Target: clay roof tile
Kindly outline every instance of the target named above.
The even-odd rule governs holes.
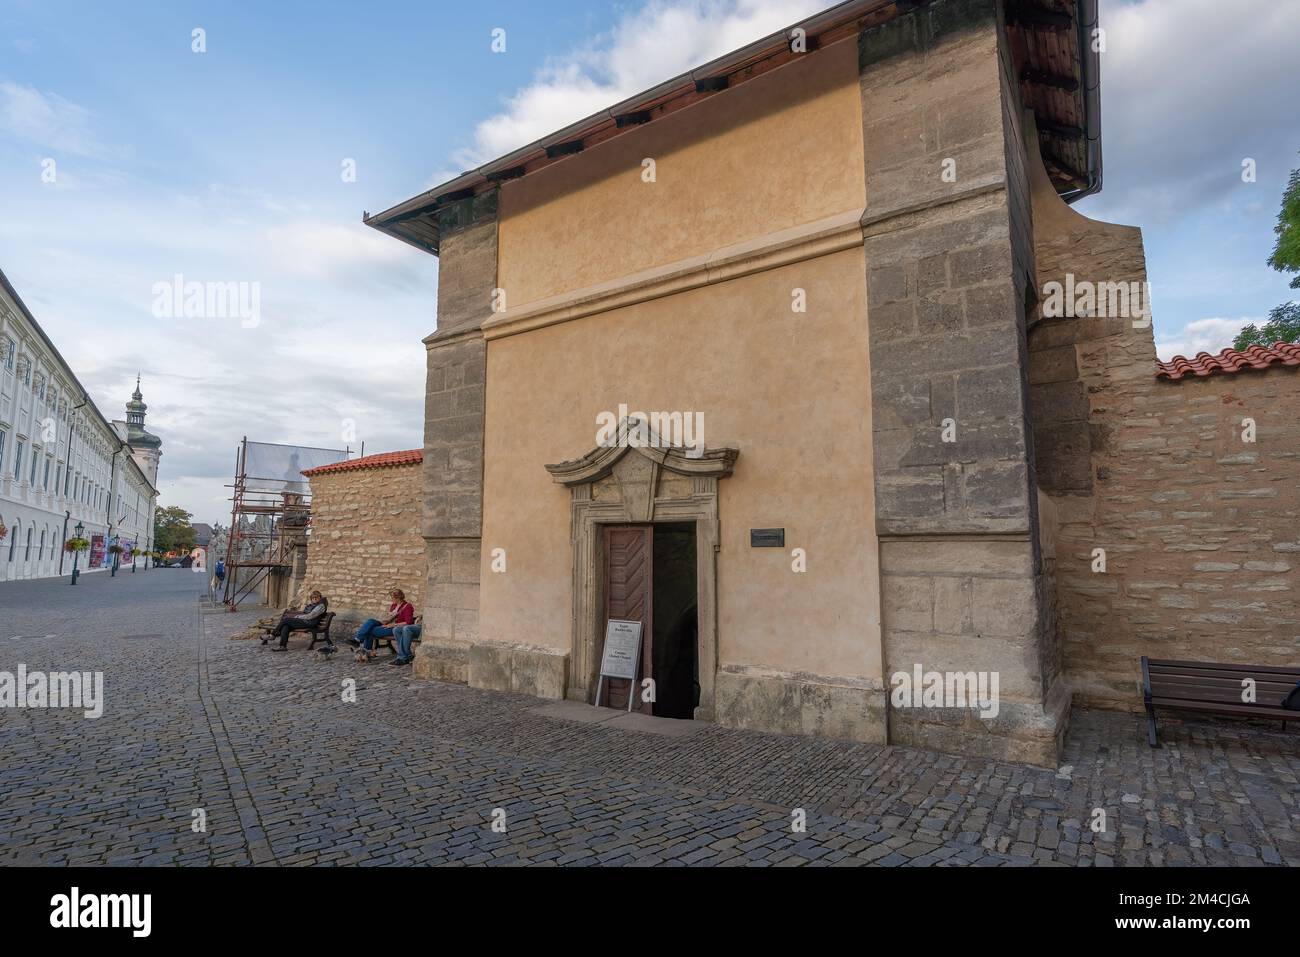
[[[1157,361],[1156,377],[1175,381],[1189,376],[1205,377],[1217,374],[1233,374],[1251,370],[1263,371],[1276,364],[1285,367],[1300,366],[1300,344],[1277,342],[1270,346],[1251,345],[1246,350],[1224,349],[1217,356],[1201,351],[1192,360],[1182,356],[1177,356],[1167,362]]]
[[[303,471],[303,476],[315,476],[357,470],[387,468],[422,463],[422,451],[417,449],[401,451],[381,453],[335,463]]]

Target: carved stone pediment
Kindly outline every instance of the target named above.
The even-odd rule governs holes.
[[[657,478],[659,468],[681,475],[723,477],[731,474],[738,451],[732,448],[697,449],[668,445],[647,425],[634,419],[625,418],[620,421],[617,433],[608,444],[598,445],[580,458],[546,466],[556,483],[572,486],[594,482],[611,474],[618,463],[631,453],[637,454],[655,467],[651,478]]]

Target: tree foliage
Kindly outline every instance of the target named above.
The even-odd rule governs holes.
[[[1290,288],[1300,289],[1300,168],[1291,172],[1288,183],[1283,195],[1282,202],[1274,232],[1278,237],[1273,252],[1268,261],[1268,265],[1281,272],[1298,274],[1291,279]]]
[[[161,552],[178,551],[188,551],[195,546],[195,533],[191,523],[192,514],[178,506],[155,506],[155,547]]]
[[[1276,307],[1270,312],[1268,320],[1259,328],[1253,323],[1243,328],[1235,339],[1233,345],[1235,349],[1242,350],[1253,344],[1264,346],[1268,346],[1280,341],[1292,343],[1300,339],[1300,302],[1293,301]]]

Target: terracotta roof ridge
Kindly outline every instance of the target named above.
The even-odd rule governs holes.
[[[305,476],[320,475],[348,471],[394,467],[421,463],[423,458],[422,449],[414,449],[374,454],[318,467],[301,472]]]
[[[1177,381],[1188,376],[1205,377],[1217,374],[1233,374],[1249,370],[1263,371],[1274,365],[1289,367],[1300,366],[1300,344],[1278,341],[1269,346],[1253,344],[1242,350],[1227,347],[1215,355],[1202,351],[1190,359],[1180,354],[1167,361],[1157,361],[1156,377]]]

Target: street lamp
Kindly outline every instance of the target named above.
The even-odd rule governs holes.
[[[78,568],[78,564],[79,552],[74,551],[74,563],[71,575],[71,584],[76,586],[79,573]],[[79,521],[74,527],[74,535],[79,541],[82,537],[84,532],[84,527],[83,523]]]

